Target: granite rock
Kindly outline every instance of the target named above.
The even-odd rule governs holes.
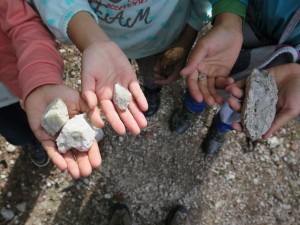
[[[246,135],[253,140],[260,138],[270,127],[274,119],[276,112],[276,106],[278,99],[277,92],[278,94],[277,86],[273,75],[268,73],[265,71],[261,71],[254,69],[251,75],[247,78],[245,96],[241,112],[241,121]]]

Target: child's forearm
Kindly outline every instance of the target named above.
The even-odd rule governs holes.
[[[80,12],[73,16],[69,23],[67,30],[69,36],[72,41],[81,52],[93,43],[101,41],[108,41],[109,39],[105,33],[98,25],[93,18],[88,12]]]
[[[198,32],[198,31],[194,29],[190,26],[187,24],[185,28],[182,32],[178,41],[178,45],[182,47],[187,50],[189,50],[192,46],[197,36]]]

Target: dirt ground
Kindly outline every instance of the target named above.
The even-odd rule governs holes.
[[[243,133],[230,132],[219,155],[213,158],[205,157],[200,146],[205,136],[216,107],[207,108],[195,122],[189,131],[182,135],[171,133],[168,128],[168,121],[173,110],[180,106],[184,89],[183,80],[163,88],[161,107],[157,114],[148,120],[148,127],[137,136],[130,135],[118,136],[107,124],[104,128],[105,138],[99,143],[103,161],[102,166],[93,172],[91,176],[73,181],[67,172],[61,172],[52,165],[42,168],[36,168],[29,160],[26,153],[8,143],[0,137],[0,224],[53,225],[107,225],[111,214],[111,208],[115,202],[125,202],[131,210],[135,225],[163,225],[168,212],[176,205],[183,204],[190,210],[197,224],[218,225],[285,225],[300,224],[300,122],[293,120],[281,129],[268,141],[255,143],[248,143]],[[71,46],[63,46],[60,51],[64,58],[66,66],[65,73],[66,83],[76,88],[81,84],[77,81],[80,68],[80,54]]]

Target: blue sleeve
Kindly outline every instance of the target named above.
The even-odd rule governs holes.
[[[211,4],[207,1],[201,0],[192,0],[190,17],[189,18],[187,22],[193,29],[200,31],[203,27],[206,24],[210,21],[211,17]]]
[[[61,0],[57,1],[45,0],[28,0],[38,12],[40,15],[43,21],[49,29],[54,35],[58,41],[66,43],[71,43],[67,33],[67,27],[69,22],[74,15],[79,12],[85,11],[91,14],[98,24],[98,18],[90,6],[87,0]]]

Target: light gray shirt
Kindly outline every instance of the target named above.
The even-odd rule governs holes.
[[[20,99],[15,96],[0,82],[0,108],[7,106],[20,101]]]

